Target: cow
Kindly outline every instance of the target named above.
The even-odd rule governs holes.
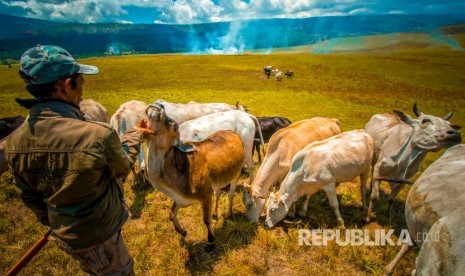
[[[320,190],[324,190],[328,198],[330,205],[335,213],[340,227],[345,228],[343,219],[340,214],[336,191],[336,184],[338,183],[350,181],[360,175],[360,181],[363,207],[365,207],[366,189],[366,184],[370,170],[374,149],[374,142],[370,135],[363,130],[352,130],[354,131],[345,132],[321,141],[315,141],[296,153],[292,160],[291,168],[281,185],[277,194],[271,193],[267,203],[266,216],[266,225],[270,228],[275,227],[277,223],[283,219],[289,211],[292,204],[300,197],[304,195],[310,196]]]
[[[83,99],[80,103],[80,108],[81,110],[84,114],[84,118],[88,121],[96,121],[101,122],[108,123],[108,112],[106,108],[102,105],[94,100],[90,99]]]
[[[271,74],[272,68],[273,67],[269,65],[267,66],[266,66],[262,69],[264,69],[264,73],[269,79]]]
[[[110,124],[116,131],[120,137],[129,129],[135,126],[142,120],[147,118],[145,112],[147,104],[141,101],[131,100],[120,105],[116,112],[112,116],[110,120]],[[135,184],[141,184],[145,183],[144,173],[145,167],[144,156],[144,152],[142,147],[138,156],[139,162],[139,172],[136,172],[134,167],[132,171],[135,179]],[[140,146],[143,147],[143,145]]]
[[[6,171],[8,171],[9,167],[9,166],[4,154],[4,149],[6,142],[7,138],[6,137],[0,140],[0,176]]]
[[[19,116],[10,117],[0,118],[0,139],[2,139],[8,136],[9,135],[16,129],[24,123],[25,119],[23,116],[17,115]]]
[[[460,144],[449,148],[419,176],[409,191],[405,204],[405,216],[410,236],[421,249],[416,264],[417,275],[462,275],[465,271],[465,252],[464,217],[465,211],[464,207],[465,197],[465,144]],[[406,241],[397,255],[389,265],[384,268],[383,275],[391,275],[395,266],[409,250],[409,245]]]
[[[257,117],[260,127],[264,142],[267,143],[273,134],[280,129],[286,127],[292,123],[290,120],[284,117],[274,116],[270,116],[266,117]],[[254,151],[256,150],[258,154],[258,159],[261,163],[260,144],[261,146],[260,134],[257,127],[255,134],[254,147],[252,151],[252,155],[254,155]]]
[[[268,150],[255,178],[251,185],[245,183],[244,187],[242,200],[245,205],[248,219],[254,222],[258,222],[265,205],[266,196],[272,185],[282,182],[287,173],[289,172],[292,159],[297,152],[312,142],[323,140],[341,133],[339,120],[320,117],[315,118],[299,121],[292,124],[285,128],[278,130],[270,139],[268,146]]]
[[[394,199],[403,187],[410,182],[409,178],[413,177],[418,171],[421,162],[429,151],[435,152],[448,147],[452,146],[461,142],[461,135],[457,130],[462,127],[453,125],[448,121],[452,115],[452,112],[442,118],[421,113],[415,103],[413,108],[417,118],[415,119],[400,111],[394,110],[394,114],[387,113],[374,115],[364,128],[373,138],[375,142],[375,154],[373,160],[371,191],[371,201],[366,216],[366,222],[370,221],[374,203],[379,199],[379,183],[383,180],[387,180],[391,188],[391,193],[389,197],[388,215],[390,213]]]
[[[254,181],[254,168],[253,153],[252,155],[255,134],[257,130],[262,144],[264,146],[263,136],[262,136],[259,123],[256,117],[239,110],[232,110],[234,111],[220,112],[207,115],[188,121],[180,125],[179,130],[181,140],[185,142],[198,142],[203,140],[208,136],[217,131],[222,130],[230,130],[239,134],[242,140],[245,158],[244,161],[250,173],[250,181]]]
[[[288,79],[291,79],[294,75],[294,71],[292,70],[287,70],[285,74]]]
[[[224,103],[199,103],[192,101],[186,104],[174,103],[167,102],[163,99],[159,99],[153,102],[163,106],[166,114],[180,125],[187,121],[195,119],[202,116],[208,115],[213,113],[229,111],[236,110],[241,110],[247,112],[246,106],[240,106],[238,101],[235,106]]]
[[[280,71],[278,72],[277,72],[275,77],[277,81],[282,81],[283,76],[282,78],[282,72]]]
[[[176,231],[184,237],[188,233],[182,228],[177,218],[178,209],[187,207],[196,202],[200,202],[203,210],[203,218],[208,230],[208,242],[214,242],[214,236],[212,226],[212,197],[214,192],[218,194],[220,189],[230,184],[229,200],[230,198],[229,215],[232,216],[232,201],[238,178],[240,174],[244,158],[244,151],[240,136],[232,131],[224,130],[216,132],[201,142],[185,144],[181,141],[177,123],[167,115],[160,104],[155,103],[148,106],[146,113],[148,117],[148,126],[156,134],[146,139],[147,147],[147,173],[150,183],[157,189],[174,200],[171,210],[170,219],[173,223]]]

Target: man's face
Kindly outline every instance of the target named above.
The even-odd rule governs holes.
[[[79,75],[75,81],[76,86],[71,84],[68,86],[67,87],[70,98],[70,102],[76,105],[79,105],[82,99],[83,93],[83,87],[85,82],[84,78],[82,74],[79,74]]]

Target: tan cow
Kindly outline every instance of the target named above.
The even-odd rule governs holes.
[[[366,189],[366,184],[370,170],[374,149],[373,138],[363,130],[352,130],[354,131],[345,132],[321,141],[317,141],[310,144],[303,149],[296,153],[292,160],[291,168],[283,182],[277,194],[271,193],[267,203],[266,218],[266,225],[271,228],[284,218],[289,211],[291,205],[300,197],[304,195],[309,196],[323,189],[327,195],[330,205],[335,213],[340,227],[344,229],[344,221],[340,214],[336,191],[336,184],[338,183],[350,181],[359,176],[361,189],[363,207],[365,207]]]
[[[312,142],[323,140],[335,135],[341,133],[339,120],[319,117],[315,118],[299,121],[277,131],[270,139],[268,146],[268,151],[261,165],[253,183],[250,185],[244,184],[243,201],[245,205],[248,219],[254,222],[258,222],[260,216],[263,211],[267,194],[272,186],[281,182],[289,171],[292,159],[297,152]],[[304,204],[304,212],[306,207]]]
[[[465,212],[464,208],[465,196],[465,144],[460,144],[450,148],[438,159],[424,171],[411,188],[406,199],[405,216],[410,236],[421,249],[416,265],[417,275],[465,275],[465,248],[464,243],[465,239],[464,230]],[[405,243],[398,254],[388,266],[383,270],[383,274],[390,275],[399,261],[410,247]]]
[[[157,133],[146,140],[148,149],[147,164],[147,173],[150,183],[160,191],[174,200],[171,211],[170,218],[177,232],[184,236],[188,233],[182,228],[177,218],[178,209],[189,206],[195,202],[200,202],[203,210],[203,218],[208,230],[208,241],[213,243],[214,239],[212,224],[212,198],[214,193],[218,193],[221,188],[231,184],[229,195],[230,196],[229,215],[232,215],[232,201],[238,178],[240,174],[244,158],[244,151],[240,136],[232,131],[224,130],[216,132],[201,142],[183,144],[179,137],[178,124],[166,115],[162,106],[156,103],[149,105],[146,112],[149,119],[149,128]]]
[[[0,176],[6,171],[9,169],[9,166],[4,154],[4,149],[7,138],[5,138],[0,140]]]
[[[83,99],[80,103],[80,108],[81,110],[84,114],[84,118],[88,121],[96,121],[101,122],[108,123],[108,112],[106,108],[102,105],[94,100],[90,99]]]
[[[381,180],[388,180],[392,190],[389,196],[389,203],[388,214],[390,212],[393,202],[399,192],[418,171],[420,165],[427,153],[431,151],[435,152],[454,145],[461,142],[461,134],[457,131],[461,127],[453,125],[448,121],[452,115],[451,112],[443,118],[424,114],[419,111],[415,102],[414,107],[414,111],[418,118],[414,119],[403,112],[394,110],[394,114],[378,114],[373,116],[364,128],[373,138],[375,142],[375,155],[373,159],[372,185],[371,199],[366,218],[367,223],[370,221],[374,203],[379,199],[379,184]]]

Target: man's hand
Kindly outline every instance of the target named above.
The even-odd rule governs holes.
[[[148,125],[146,120],[141,120],[135,128],[138,131],[142,133],[144,138],[148,138],[150,136],[158,134],[154,131],[148,128]]]

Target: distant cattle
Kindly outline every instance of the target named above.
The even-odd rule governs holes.
[[[277,194],[271,193],[267,204],[266,219],[267,226],[271,228],[275,227],[278,222],[282,220],[289,211],[291,206],[297,199],[303,195],[309,196],[323,189],[328,197],[329,203],[336,215],[339,226],[344,229],[344,222],[340,214],[336,191],[336,187],[337,183],[350,181],[359,176],[360,180],[363,207],[365,207],[366,189],[366,184],[368,177],[374,149],[374,144],[372,138],[363,130],[352,130],[354,131],[345,132],[321,141],[315,141],[296,153],[292,160],[291,169],[284,180]]]
[[[148,105],[142,101],[132,100],[122,104],[111,118],[110,120],[110,124],[116,131],[120,137],[129,129],[135,126],[142,120],[147,118],[145,111]],[[145,182],[144,173],[145,167],[144,156],[144,152],[142,147],[138,156],[139,162],[139,172],[136,172],[135,168],[133,168],[133,174],[135,178],[135,182],[136,184]]]
[[[264,73],[269,79],[271,74],[272,68],[272,66],[268,65],[270,66],[266,66],[262,69],[264,69]]]
[[[416,261],[416,275],[464,275],[465,269],[465,222],[464,218],[465,210],[465,144],[460,144],[449,148],[421,174],[409,191],[405,205],[405,216],[410,236],[420,249],[419,255]],[[396,265],[408,251],[409,246],[406,241],[397,255],[383,271],[384,276],[392,274]]]
[[[275,77],[277,81],[281,81],[283,77],[282,76],[282,72],[280,71],[278,71],[275,76]]]
[[[192,101],[186,104],[168,102],[162,99],[158,99],[153,103],[163,106],[166,114],[180,125],[187,121],[195,119],[202,116],[208,115],[213,113],[229,111],[236,110],[241,110],[247,112],[246,107],[241,105],[237,102],[235,106],[230,104],[222,103],[199,103]]]
[[[258,132],[262,144],[263,146],[263,141],[258,120],[253,116],[245,112],[237,110],[220,112],[207,115],[188,121],[180,125],[179,130],[181,139],[185,142],[198,142],[203,140],[215,132],[221,130],[230,130],[239,134],[243,143],[244,153],[244,161],[248,168],[252,182],[254,179],[254,164],[252,152],[253,150],[255,133]]]
[[[88,121],[96,121],[101,122],[108,123],[108,112],[106,108],[102,105],[94,100],[90,99],[83,99],[80,103],[80,108],[81,110],[84,114],[84,118]]]
[[[287,70],[285,74],[288,79],[291,79],[294,75],[294,71],[292,70]]]
[[[0,118],[0,139],[2,139],[8,136],[9,135],[16,129],[24,123],[25,119],[23,116],[17,115],[19,116],[10,117]]]
[[[374,203],[379,199],[379,185],[380,181],[384,180],[388,181],[391,187],[391,193],[389,196],[389,203],[388,212],[390,213],[393,201],[402,188],[409,182],[409,178],[413,177],[418,171],[420,164],[430,150],[434,152],[452,146],[461,142],[461,134],[457,131],[461,127],[453,125],[448,121],[452,115],[452,112],[442,118],[421,113],[415,103],[413,108],[415,113],[418,118],[414,119],[403,112],[394,110],[394,114],[378,114],[373,116],[364,128],[373,138],[375,142],[375,154],[373,160],[371,201],[367,212],[366,221],[370,221]]]
[[[178,124],[167,115],[160,104],[154,103],[147,108],[147,115],[149,120],[148,127],[157,133],[147,139],[147,173],[149,181],[157,189],[174,200],[171,210],[170,218],[177,232],[183,236],[187,234],[186,230],[181,226],[177,218],[178,209],[187,207],[196,202],[200,202],[203,210],[203,220],[207,227],[208,233],[208,241],[213,243],[214,239],[212,220],[212,198],[214,193],[219,195],[219,190],[230,184],[229,199],[230,197],[229,215],[232,215],[232,201],[235,189],[241,170],[244,158],[244,151],[240,136],[236,133],[224,130],[216,132],[201,142],[183,144],[179,137]]]
[[[292,159],[297,152],[312,142],[323,140],[335,135],[341,133],[339,120],[327,118],[317,117],[315,118],[295,122],[287,127],[279,130],[271,137],[269,142],[267,152],[255,178],[254,182],[250,185],[244,183],[243,201],[245,205],[248,219],[257,223],[264,208],[267,195],[273,185],[278,184],[283,180],[290,169]]]
[[[269,116],[267,117],[257,117],[263,137],[263,141],[266,143],[268,142],[272,135],[280,129],[286,127],[292,123],[289,119],[283,117],[275,116]],[[252,151],[252,156],[255,150],[257,151],[259,163],[261,161],[260,146],[261,145],[260,136],[257,128],[256,130],[254,143],[254,147]]]

